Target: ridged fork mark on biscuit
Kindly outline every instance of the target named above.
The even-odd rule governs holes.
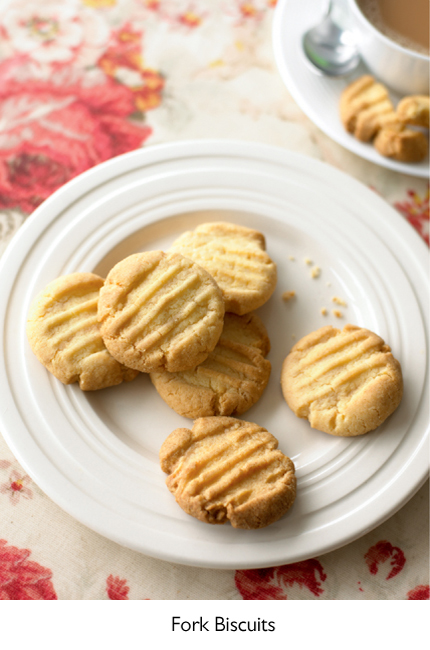
[[[361,366],[356,368],[354,375],[347,371],[330,382],[323,383],[321,382],[309,383],[307,395],[302,399],[302,408],[299,415],[301,417],[305,417],[311,404],[314,404],[314,408],[323,401],[337,393],[336,402],[341,410],[342,406],[342,393],[341,391],[342,387],[348,387],[345,396],[350,398],[354,392],[361,392],[365,390],[369,382],[375,379],[377,376],[385,373],[385,365],[382,361],[381,363],[370,368],[366,362]],[[296,401],[300,404],[300,399]]]
[[[147,280],[148,286],[143,289],[139,288],[139,293],[135,295],[136,288],[130,289],[131,288],[124,289],[123,293],[117,296],[114,304],[115,308],[119,304],[123,303],[123,307],[117,315],[114,323],[111,327],[112,334],[115,334],[123,328],[124,324],[132,320],[138,313],[142,306],[146,304],[160,292],[172,278],[176,277],[181,269],[180,265],[173,265],[150,283],[149,281],[151,273],[144,274],[140,281]]]
[[[229,426],[227,429],[221,425],[220,427],[212,427],[211,433],[200,432],[196,432],[193,442],[190,438],[188,445],[183,447],[183,457],[181,463],[184,467],[190,466],[189,474],[191,477],[216,459],[227,455],[231,450],[232,441],[231,437],[233,433],[233,441],[236,443],[245,444],[252,434],[253,431],[251,427],[243,427],[238,430],[237,425]],[[199,453],[200,448],[205,448],[206,452],[200,459],[197,465],[194,459]],[[192,446],[190,454],[187,454]]]
[[[345,346],[341,349],[336,349],[329,355],[325,355],[316,362],[304,359],[299,365],[299,371],[298,376],[302,376],[302,380],[297,382],[297,386],[300,388],[308,384],[308,372],[312,373],[312,381],[316,382],[323,377],[327,379],[332,375],[337,374],[342,367],[346,367],[350,373],[355,363],[366,362],[378,354],[379,350],[378,345],[373,341],[368,339],[363,344]]]
[[[184,322],[199,306],[197,300],[187,304],[178,311],[178,307],[176,305],[175,315],[168,323],[164,323],[160,328],[159,322],[166,319],[166,313],[161,310],[174,300],[179,298],[184,292],[181,287],[177,287],[174,291],[167,293],[165,302],[162,297],[155,305],[150,308],[138,319],[128,325],[125,321],[122,326],[122,330],[127,330],[127,336],[131,342],[144,335],[144,331],[148,331],[148,336],[151,336],[151,331],[155,329],[164,331],[166,336],[177,323]],[[190,288],[193,285],[196,278],[194,277],[192,282],[188,283]],[[142,349],[145,347],[142,340]],[[205,295],[208,295],[208,290]]]
[[[97,330],[86,332],[72,344],[65,347],[64,350],[64,358],[72,358],[77,357],[79,352],[85,352],[91,353],[105,349],[105,347]]]
[[[60,346],[64,342],[68,340],[78,333],[98,326],[97,314],[93,313],[88,317],[78,320],[72,325],[73,321],[69,321],[69,325],[66,327],[56,327],[54,332],[51,327],[50,335],[55,345]]]
[[[45,316],[43,320],[44,327],[51,330],[64,324],[70,322],[76,318],[81,316],[81,314],[87,311],[97,313],[98,297],[98,291],[97,295],[93,298],[83,301],[76,305],[61,312],[56,311],[50,316]]]
[[[194,301],[184,306],[174,319],[173,318],[163,326],[159,326],[157,330],[149,333],[138,343],[138,349],[148,351],[156,344],[162,347],[168,344],[171,339],[178,336],[178,345],[180,342],[180,335],[186,337],[190,330],[196,339],[198,338],[198,332],[200,328],[199,324],[194,319],[187,323],[190,318],[201,306],[197,301]],[[211,310],[203,310],[207,316]],[[155,324],[151,327],[158,327]],[[140,335],[144,334],[143,329]],[[207,324],[208,329],[211,324]],[[206,291],[209,295],[210,290]]]
[[[256,474],[268,468],[272,463],[274,459],[271,453],[262,453],[262,449],[267,448],[267,441],[261,440],[258,442],[251,443],[224,461],[217,464],[212,468],[202,473],[198,478],[194,479],[188,484],[183,492],[191,496],[200,493],[204,494],[206,498],[211,499],[217,498],[240,489],[246,485],[252,478]]]
[[[221,499],[228,496],[230,501],[237,504],[245,500],[242,495],[245,493],[247,499],[251,499],[255,488],[253,484],[257,473],[259,477],[259,489],[261,490],[264,484],[267,486],[274,482],[281,474],[279,463],[280,457],[284,456],[273,448],[269,452],[263,455],[257,455],[246,467],[233,468],[223,476],[223,480],[208,486],[202,490],[205,496],[209,500]]]

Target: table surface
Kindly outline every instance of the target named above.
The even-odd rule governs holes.
[[[206,138],[239,139],[277,145],[326,162],[352,175],[384,197],[429,243],[429,189],[427,180],[399,174],[364,160],[330,140],[301,111],[280,79],[272,54],[271,29],[276,0],[225,1],[151,0],[40,0],[36,3],[10,0],[0,12],[0,254],[31,212],[50,194],[74,176],[103,161],[139,147],[178,140]],[[198,600],[283,599],[310,600],[429,599],[429,490],[428,481],[400,511],[373,531],[337,551],[293,564],[257,570],[208,570],[182,566],[154,559],[123,548],[81,525],[55,505],[24,472],[0,435],[0,599],[113,599]]]

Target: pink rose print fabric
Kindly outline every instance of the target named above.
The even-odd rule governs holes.
[[[407,593],[408,600],[430,600],[430,589],[429,585],[419,585]]]
[[[390,542],[384,540],[371,547],[365,555],[365,560],[371,574],[375,575],[379,572],[380,565],[386,563],[389,559],[389,565],[391,568],[386,579],[388,580],[395,577],[404,567],[406,560],[403,552],[400,548],[392,546]]]
[[[129,588],[126,579],[122,579],[116,576],[115,578],[112,574],[107,577],[106,583],[106,589],[109,600],[128,600],[128,596]]]
[[[316,558],[305,561],[273,568],[252,570],[237,571],[235,577],[235,583],[244,600],[286,600],[288,596],[288,588],[296,584],[309,592],[312,596],[319,597],[324,591],[322,585],[327,577],[321,564]]]
[[[31,479],[21,471],[11,470],[8,480],[0,484],[0,494],[4,494],[9,496],[10,502],[14,505],[18,504],[18,503],[21,498],[26,499],[33,499],[33,491],[30,489]],[[2,467],[2,463],[0,460],[0,470]]]
[[[19,549],[13,546],[9,546],[6,541],[0,539],[0,600],[56,600],[57,596],[52,581],[52,572],[48,569],[35,562],[28,559],[32,552],[26,549]]]
[[[135,110],[133,93],[127,88],[119,85],[111,79],[96,74],[88,85],[79,80],[65,84],[62,72],[57,72],[50,81],[33,80],[22,83],[16,81],[16,70],[9,66],[0,66],[0,119],[7,120],[8,127],[1,136],[0,144],[0,208],[17,207],[29,213],[52,193],[70,179],[89,168],[112,157],[139,147],[151,132],[148,127],[134,125],[126,120]]]
[[[142,32],[135,30],[129,22],[120,29],[111,32],[108,46],[102,56],[98,59],[97,64],[104,73],[110,78],[121,84],[131,92],[134,106],[134,117],[137,111],[142,119],[145,111],[156,108],[161,104],[164,85],[164,79],[158,72],[145,66],[141,51]]]
[[[143,31],[132,29],[128,23],[117,29],[110,29],[102,15],[80,2],[42,0],[37,3],[15,2],[5,12],[0,28],[0,36],[6,56],[0,62],[0,209],[17,208],[28,214],[66,182],[94,165],[141,146],[153,131],[145,122],[145,112],[160,105],[164,81],[157,71],[145,67],[141,50]]]
[[[304,561],[272,568],[240,571],[236,571],[235,578],[236,587],[244,600],[285,600],[289,598],[319,598],[326,595],[326,589],[330,584],[329,576],[333,569],[329,570],[325,568],[320,560],[316,558]],[[406,563],[406,558],[403,551],[386,540],[381,540],[369,548],[364,555],[364,562],[369,572],[379,584],[393,579],[401,573]],[[364,595],[365,590],[362,585],[366,585],[367,593],[373,594],[372,586],[369,582],[365,573],[362,568],[359,581],[354,579],[348,570],[342,580],[352,588],[356,584],[359,592]],[[407,599],[428,599],[428,586],[420,585],[408,592]]]
[[[407,194],[408,198],[403,201],[399,201],[395,203],[395,207],[405,216],[408,221],[418,232],[428,245],[430,245],[429,232],[429,221],[430,217],[429,212],[429,204],[430,190],[428,186],[426,194],[422,195],[413,190],[408,190]]]
[[[39,0],[36,4],[25,0],[15,0],[4,14],[2,21],[2,34],[5,41],[6,56],[10,57],[17,56],[26,57],[30,62],[43,66],[66,64],[81,67],[91,64],[106,44],[109,34],[108,27],[100,15],[86,8],[84,4],[75,0],[62,3],[55,0]]]

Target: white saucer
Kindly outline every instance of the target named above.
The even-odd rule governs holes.
[[[42,204],[18,232],[1,261],[0,326],[0,429],[16,458],[47,495],[80,522],[120,544],[158,558],[191,565],[232,569],[270,566],[306,559],[340,547],[370,530],[399,509],[425,481],[428,471],[428,422],[426,406],[428,391],[427,248],[411,226],[376,194],[348,176],[321,162],[276,148],[239,142],[197,141],[149,147],[112,159],[72,180]],[[192,424],[175,413],[161,400],[145,374],[128,384],[87,394],[74,385],[64,386],[45,370],[30,350],[25,331],[28,308],[36,293],[57,276],[76,271],[93,271],[104,276],[117,261],[140,250],[166,249],[180,233],[203,222],[223,219],[253,227],[265,233],[268,253],[278,265],[279,283],[273,296],[259,311],[271,339],[272,376],[261,400],[241,417],[266,427],[279,441],[281,450],[295,460],[299,490],[293,508],[277,523],[258,531],[234,530],[230,525],[208,526],[183,513],[165,485],[165,476],[157,463],[161,442],[176,428]],[[400,407],[377,431],[355,439],[341,439],[311,429],[307,422],[294,416],[283,399],[280,387],[281,364],[296,339],[326,324],[342,326],[349,321],[377,332],[390,344],[403,369],[406,390]],[[321,269],[320,277],[312,278],[306,257]],[[285,290],[295,290],[296,298],[286,304],[280,297]],[[348,303],[344,309],[330,300],[336,294]],[[330,311],[337,306],[345,316],[338,320]],[[322,316],[321,307],[326,307],[330,315]]]
[[[334,79],[318,73],[312,69],[303,52],[301,42],[303,33],[318,22],[321,15],[322,5],[321,0],[279,0],[274,14],[273,29],[273,44],[275,60],[282,78],[289,91],[297,103],[310,119],[324,132],[338,143],[361,157],[386,168],[414,176],[427,178],[429,174],[429,158],[419,163],[401,163],[382,156],[376,150],[371,143],[362,143],[345,131],[339,117],[339,100],[342,90],[356,78],[369,72],[363,63],[352,73],[346,77]],[[392,92],[392,98],[396,106],[400,97]]]

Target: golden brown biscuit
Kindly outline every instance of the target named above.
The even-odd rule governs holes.
[[[261,232],[226,222],[215,222],[200,225],[193,231],[186,232],[174,242],[171,250],[182,254],[192,259],[204,268],[214,277],[222,292],[225,302],[226,311],[241,315],[257,309],[269,299],[275,289],[277,277],[276,266],[265,251],[265,239]]]
[[[412,163],[424,160],[428,152],[428,141],[426,137],[422,132],[406,128],[402,125],[398,126],[392,125],[392,126],[381,129],[374,140],[374,146],[381,155],[392,158],[400,162]]]
[[[382,84],[375,82],[374,78],[370,75],[364,75],[347,86],[341,94],[340,105],[340,116],[346,130],[362,141],[368,141],[372,139],[380,128],[381,120],[385,119],[395,119],[395,113],[387,89]]]
[[[403,386],[400,364],[393,356],[390,349],[379,336],[368,330],[347,324],[342,331],[329,325],[307,335],[295,344],[283,365],[281,377],[282,390],[286,402],[298,417],[308,419],[312,427],[336,436],[354,436],[364,434],[378,427],[397,407],[401,401]]]
[[[400,120],[405,123],[408,124],[420,126],[429,129],[429,120],[430,96],[408,96],[401,100],[397,107],[397,114]]]
[[[364,142],[369,142],[374,138],[381,128],[386,126],[397,125],[399,121],[398,117],[390,100],[388,99],[379,102],[372,106],[359,112],[356,119],[354,134],[357,139]]]
[[[138,373],[122,365],[111,356],[104,345],[99,329],[97,318],[97,306],[100,289],[103,285],[103,278],[91,273],[74,273],[69,275],[62,276],[50,283],[40,292],[31,305],[27,325],[27,335],[31,348],[41,363],[56,377],[65,384],[79,382],[80,389],[89,391],[116,385],[134,379]]]
[[[164,442],[160,451],[161,469],[169,475],[165,482],[179,505],[185,512],[202,521],[213,524],[222,524],[229,520],[233,527],[247,529],[262,528],[278,520],[293,504],[296,493],[296,480],[293,462],[278,449],[278,440],[259,425],[227,417],[208,417],[195,420],[192,430],[184,428],[173,431]]]
[[[347,131],[363,142],[369,142],[374,139],[373,143],[377,151],[382,155],[401,162],[413,163],[422,161],[426,157],[428,150],[428,140],[422,132],[407,128],[405,124],[428,126],[429,116],[429,98],[424,96],[407,97],[402,100],[395,111],[387,90],[382,84],[376,82],[371,75],[364,75],[345,88],[341,95],[340,104],[340,111],[341,119]]]
[[[256,403],[261,396],[269,380],[271,367],[270,362],[264,358],[271,348],[266,329],[256,314],[249,314],[242,316],[227,313],[225,317],[223,331],[217,345],[204,362],[192,370],[175,373],[164,371],[150,373],[151,380],[160,395],[167,404],[180,415],[194,419],[205,416],[224,415],[240,415]]]
[[[163,369],[174,372],[193,368],[204,360],[214,348],[220,336],[223,327],[224,307],[221,291],[210,274],[192,261],[176,253],[165,253],[161,251],[150,251],[129,256],[120,262],[110,271],[100,292],[98,311],[101,333],[106,346],[114,358],[132,368],[145,372]]]

